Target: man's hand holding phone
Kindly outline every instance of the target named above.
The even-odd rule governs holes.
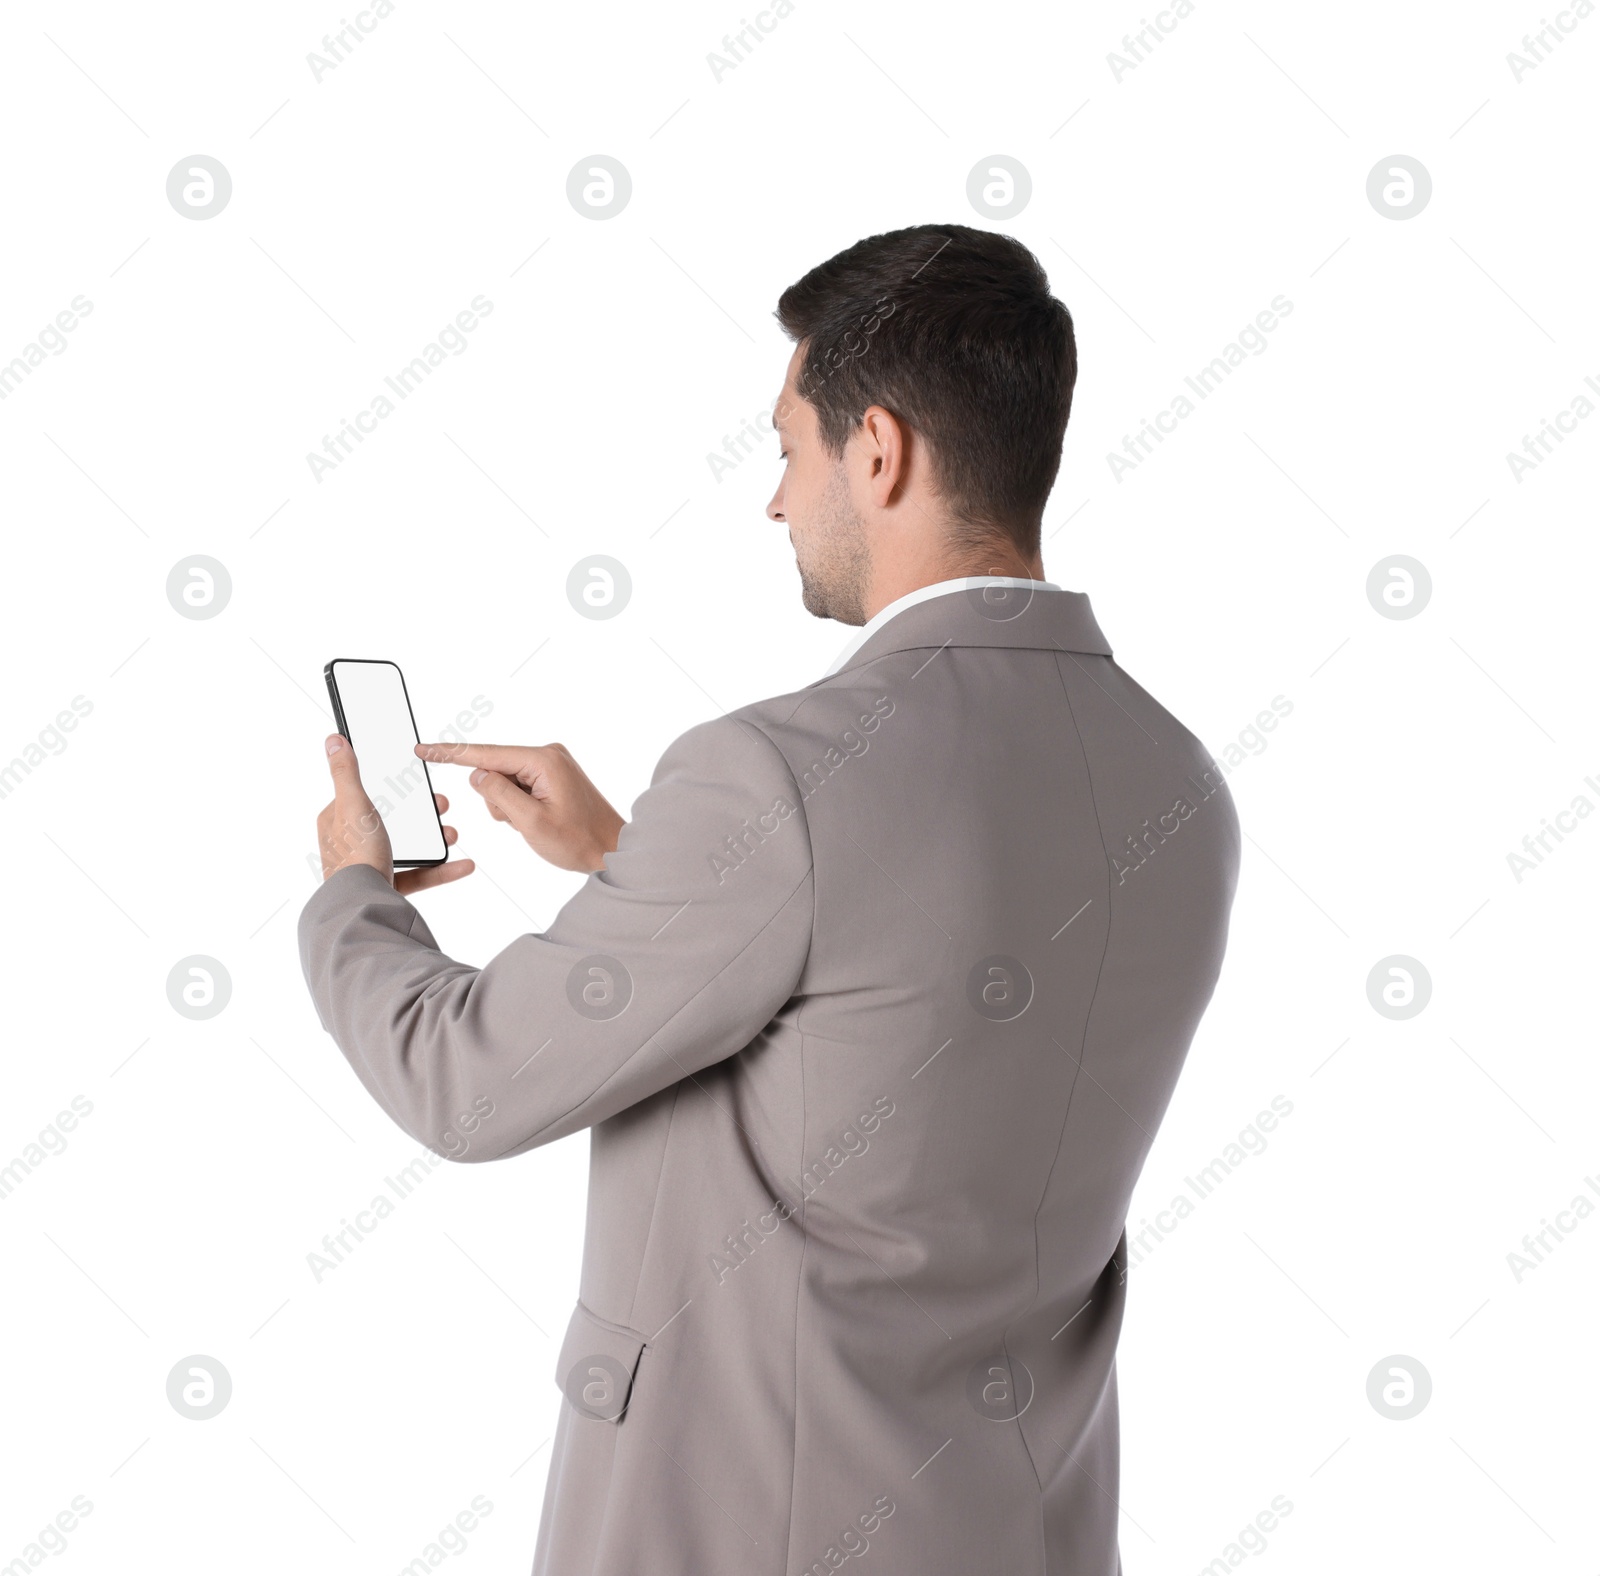
[[[541,857],[560,868],[587,873],[603,869],[604,855],[614,850],[623,821],[562,744],[519,746],[418,743],[414,753],[431,762],[472,767],[470,784],[482,795],[492,817],[512,826]],[[351,864],[369,864],[406,895],[465,877],[476,867],[471,859],[394,872],[389,834],[362,783],[358,761],[348,741],[336,733],[325,742],[336,796],[318,816],[318,836],[324,879]],[[445,844],[452,847],[459,837],[456,827],[443,826]],[[447,797],[433,795],[440,814],[449,809]]]
[[[369,864],[405,895],[462,878],[474,871],[474,861],[467,859],[415,869],[394,870],[389,832],[361,782],[359,765],[350,744],[342,735],[332,735],[325,742],[334,788],[334,798],[318,816],[318,840],[325,880],[338,870],[354,864]],[[458,830],[448,825],[442,828],[447,847],[457,842]],[[441,814],[448,810],[448,799],[436,793],[433,801]]]
[[[418,743],[414,753],[428,762],[472,767],[470,783],[483,797],[492,816],[517,830],[538,855],[559,868],[586,873],[602,870],[605,854],[615,850],[623,821],[563,745],[513,746],[482,744]]]

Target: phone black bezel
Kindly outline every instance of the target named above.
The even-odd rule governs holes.
[[[349,734],[334,674],[335,665],[340,662],[392,666],[399,678],[408,713],[418,743],[420,739],[403,672],[392,659],[334,658],[325,663],[324,674],[338,730],[354,748],[354,743]],[[394,859],[393,866],[398,869],[433,868],[448,862],[449,848],[446,842],[445,854],[438,859],[416,860]],[[428,802],[434,810],[443,843],[444,829],[426,760],[418,757],[423,769],[429,797]]]

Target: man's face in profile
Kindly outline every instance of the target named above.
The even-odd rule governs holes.
[[[801,579],[803,606],[815,616],[857,626],[866,623],[866,601],[871,579],[871,558],[863,523],[852,501],[844,457],[830,456],[821,441],[817,412],[800,394],[796,385],[805,346],[796,347],[772,418],[785,468],[766,513],[771,520],[786,523]]]

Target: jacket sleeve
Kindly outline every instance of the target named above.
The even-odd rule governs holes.
[[[508,1157],[587,1127],[748,1046],[796,990],[809,951],[813,912],[811,847],[799,790],[784,758],[758,727],[726,716],[692,729],[668,748],[601,872],[591,875],[543,934],[522,935],[479,970],[442,953],[418,910],[370,866],[348,867],[324,881],[299,919],[300,959],[319,1017],[371,1095],[404,1131],[448,1158],[473,1161]]]

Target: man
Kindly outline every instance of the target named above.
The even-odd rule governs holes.
[[[1071,321],[1032,255],[1013,239],[957,226],[924,226],[869,238],[816,268],[783,294],[777,316],[796,344],[775,416],[786,471],[766,513],[789,529],[808,610],[861,631],[816,683],[692,728],[669,748],[626,825],[562,747],[417,746],[426,759],[464,761],[491,810],[557,866],[591,873],[545,934],[519,937],[481,970],[445,957],[405,893],[466,872],[467,861],[393,878],[387,841],[344,740],[328,741],[336,795],[319,824],[327,877],[300,920],[302,962],[321,1018],[373,1096],[410,1135],[458,1160],[495,1160],[591,1128],[590,1202],[580,1298],[555,1367],[564,1401],[534,1570],[554,1576],[771,1576],[832,1571],[867,1553],[878,1576],[984,1571],[1016,1576],[1111,1576],[1118,1571],[1115,1349],[1124,1304],[1128,1199],[1220,968],[1240,849],[1232,800],[1203,746],[1117,665],[1084,597],[1043,580],[1039,521],[1057,471],[1077,365]]]

